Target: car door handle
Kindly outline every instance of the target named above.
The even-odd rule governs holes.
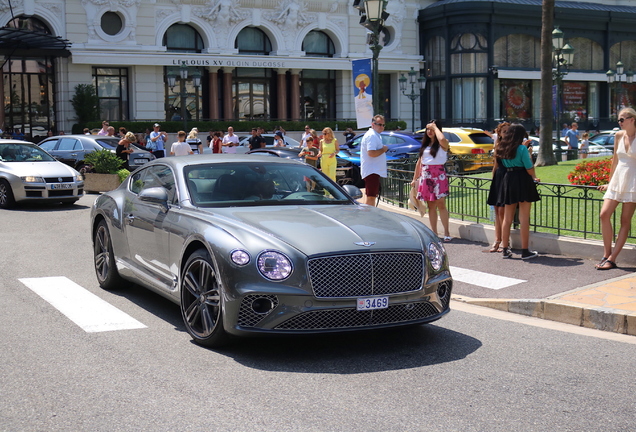
[[[127,217],[126,215],[126,223],[130,225],[134,222],[135,218],[135,216],[131,214],[130,213]]]

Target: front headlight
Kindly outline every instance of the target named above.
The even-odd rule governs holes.
[[[429,261],[431,265],[435,271],[439,271],[443,265],[444,259],[444,251],[442,246],[436,243],[430,243],[428,249],[427,253]]]
[[[80,175],[75,176],[75,181],[80,182],[84,181],[84,176],[82,174],[78,174]]]
[[[23,182],[28,183],[45,183],[43,177],[31,176],[22,176],[21,178]]]
[[[257,260],[258,269],[264,277],[271,280],[280,281],[289,277],[292,271],[292,265],[290,260],[286,256],[281,253],[272,251],[267,251],[260,254]]]

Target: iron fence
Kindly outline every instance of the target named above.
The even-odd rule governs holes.
[[[532,206],[530,226],[532,231],[579,237],[587,239],[602,239],[599,215],[603,201],[603,194],[597,191],[595,187],[559,184],[542,183],[537,185],[541,199]],[[450,192],[446,201],[451,217],[459,220],[485,224],[494,224],[494,210],[486,204],[491,179],[461,175],[448,175]],[[410,187],[414,172],[414,161],[401,161],[389,164],[388,177],[382,180],[381,200],[407,209]],[[620,227],[617,224],[620,212],[614,213],[612,222],[616,233]],[[635,243],[636,238],[631,231],[627,241]]]

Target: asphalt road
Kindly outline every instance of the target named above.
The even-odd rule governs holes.
[[[247,339],[222,350],[208,350],[193,344],[182,326],[179,307],[134,285],[113,293],[99,289],[94,275],[88,225],[89,208],[96,196],[88,195],[73,207],[30,207],[0,212],[0,395],[0,430],[7,431],[408,431],[630,431],[634,429],[636,359],[634,355],[634,338],[554,323],[463,305],[432,325],[380,331],[323,336]],[[87,333],[26,286],[19,279],[64,276],[147,326],[141,329]],[[501,270],[534,281],[541,268],[549,267],[553,279],[562,271],[576,277],[588,263],[552,266],[540,262],[507,262],[479,251],[484,248],[456,241],[447,247],[454,266]],[[458,282],[457,291],[469,290]]]

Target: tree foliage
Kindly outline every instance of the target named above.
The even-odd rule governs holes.
[[[75,86],[75,93],[71,101],[73,107],[77,116],[77,121],[80,126],[85,127],[86,124],[91,121],[96,121],[100,119],[99,99],[94,86],[89,84],[79,84]]]

